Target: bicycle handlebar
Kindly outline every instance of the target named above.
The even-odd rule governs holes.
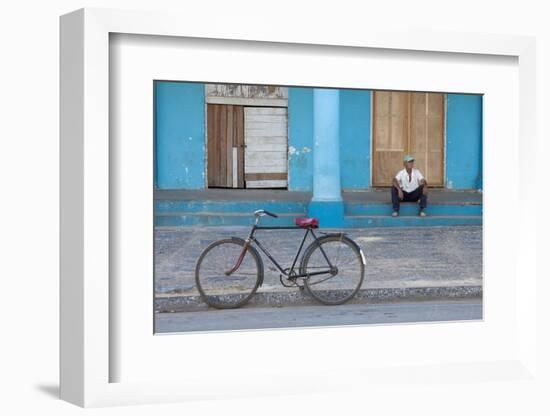
[[[258,210],[253,213],[257,216],[260,216],[265,214],[275,218],[278,218],[278,215],[263,209],[262,210]]]
[[[265,214],[266,214],[272,217],[277,218],[278,216],[279,215],[270,212],[266,210],[264,210]]]

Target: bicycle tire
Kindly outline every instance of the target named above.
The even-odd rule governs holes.
[[[248,246],[242,265],[235,273],[229,276],[224,275],[224,271],[230,269],[235,262],[245,243],[243,239],[233,237],[233,238],[219,240],[206,247],[199,257],[195,267],[195,279],[196,285],[202,299],[207,305],[219,309],[231,309],[240,307],[247,303],[256,292],[263,280],[263,262],[254,247]],[[212,257],[213,251],[221,247],[228,248],[230,252],[226,257],[226,265],[212,263],[220,259]],[[246,275],[250,274],[246,288],[239,288],[237,284],[230,285],[238,275],[240,280],[244,273],[242,267],[246,267]],[[205,264],[212,269],[214,279],[207,276],[204,272]]]
[[[304,280],[304,285],[308,293],[315,299],[321,303],[327,305],[339,305],[345,303],[355,296],[361,287],[364,280],[365,267],[364,258],[358,245],[349,237],[335,234],[322,237],[308,246],[302,257],[300,265],[300,273],[304,274],[310,271],[322,269],[322,266],[309,266],[313,256],[320,258],[320,263],[324,262],[325,268],[329,267],[319,247],[322,246],[330,260],[339,269],[338,274],[332,277],[325,277],[326,275],[307,276]],[[341,259],[330,258],[333,257],[328,249],[330,243],[339,243],[346,247],[345,257]],[[350,266],[353,259],[353,267],[349,270],[356,268],[354,277],[346,271]],[[340,260],[346,260],[341,262],[346,265],[346,269],[335,263]],[[321,285],[324,282],[328,283]]]

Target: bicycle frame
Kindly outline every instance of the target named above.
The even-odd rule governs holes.
[[[325,274],[333,274],[335,268],[331,263],[326,254],[312,228],[309,227],[305,228],[305,233],[294,259],[291,267],[286,271],[288,269],[283,269],[281,266],[271,254],[254,236],[256,230],[262,230],[298,229],[303,229],[302,227],[296,226],[258,226],[259,216],[253,225],[249,234],[245,240],[245,244],[242,251],[239,256],[235,265],[230,270],[225,272],[226,276],[235,272],[240,266],[243,260],[249,245],[254,242],[283,275],[294,278]],[[306,239],[310,232],[327,262],[328,268],[327,270],[300,274],[294,274],[294,270],[297,261],[301,253]]]

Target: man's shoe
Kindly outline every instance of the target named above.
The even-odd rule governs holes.
[[[395,211],[392,213],[392,217],[396,217],[400,214],[396,211]]]
[[[419,212],[419,216],[421,217],[425,217],[426,215],[426,214],[422,208]]]

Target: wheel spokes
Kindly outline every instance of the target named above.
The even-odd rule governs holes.
[[[362,283],[363,277],[363,267],[360,261],[360,256],[355,248],[341,238],[330,239],[322,242],[323,253],[319,248],[311,251],[307,259],[304,272],[307,273],[320,268],[328,269],[327,260],[323,254],[324,253],[332,265],[337,268],[337,272],[327,277],[325,274],[309,275],[305,281],[307,288],[312,295],[323,303],[334,304],[342,303],[352,297],[359,288]]]
[[[233,269],[242,253],[243,245],[237,242],[222,240],[207,248],[203,253],[196,269],[196,282],[202,297],[209,305],[221,308],[236,307],[247,301],[257,288],[259,281],[259,259],[247,250],[238,268],[232,273],[228,275],[224,272]]]

